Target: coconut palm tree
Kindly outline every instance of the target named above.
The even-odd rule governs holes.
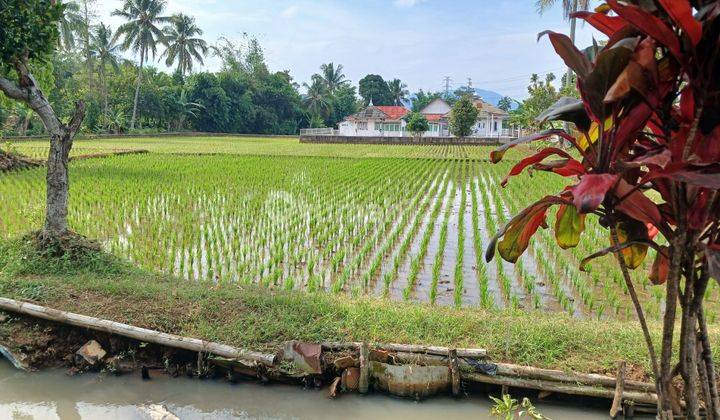
[[[343,73],[344,67],[340,64],[336,66],[332,62],[327,64],[322,64],[320,68],[321,72],[322,82],[330,94],[334,94],[337,89],[344,85],[348,84],[349,82]]]
[[[184,76],[192,70],[194,60],[198,61],[202,66],[204,64],[203,59],[207,53],[209,48],[205,40],[198,37],[204,33],[195,23],[195,19],[183,14],[177,14],[172,16],[170,25],[163,29],[167,46],[161,57],[166,57],[166,65],[173,66],[177,60],[177,70]]]
[[[570,21],[571,28],[570,31],[570,37],[573,43],[575,43],[576,33],[576,19],[571,17],[572,14],[579,11],[587,11],[590,7],[591,0],[562,0],[562,8],[565,19]],[[559,0],[536,0],[536,6],[539,14],[542,14],[546,11],[554,6]],[[568,84],[572,79],[572,73],[571,69],[568,69],[567,76]]]
[[[116,32],[116,37],[124,37],[122,44],[124,50],[130,49],[140,56],[140,61],[136,83],[135,93],[130,128],[134,129],[137,116],[137,108],[142,78],[143,67],[150,54],[155,58],[157,51],[157,44],[164,42],[164,35],[158,24],[169,22],[170,18],[162,15],[166,4],[164,0],[125,0],[123,8],[113,11],[112,15],[124,18],[128,21],[121,25]]]
[[[304,98],[303,102],[308,112],[312,115],[324,118],[328,116],[332,110],[332,105],[328,93],[328,89],[326,85],[326,80],[321,76],[316,74],[312,76],[312,82],[309,86],[306,82],[302,85],[307,89],[307,93]]]
[[[388,86],[393,104],[398,106],[402,106],[407,99],[409,92],[407,89],[407,85],[403,83],[399,79],[395,79],[389,82],[388,81]]]
[[[101,22],[90,35],[90,54],[97,60],[98,66],[97,71],[102,85],[104,102],[104,118],[108,120],[108,92],[106,74],[108,66],[117,71],[119,67],[120,53],[120,48],[113,36],[112,29]]]
[[[69,1],[65,5],[64,11],[62,16],[58,22],[58,28],[61,36],[59,37],[61,46],[65,51],[71,51],[75,46],[75,40],[76,34],[82,30],[84,24],[84,20],[79,4],[73,1]]]

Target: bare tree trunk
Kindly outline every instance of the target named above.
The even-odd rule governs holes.
[[[48,158],[47,179],[47,200],[45,224],[42,233],[45,239],[57,238],[67,232],[67,211],[69,186],[68,169],[68,159],[74,136],[79,129],[85,114],[85,107],[84,102],[78,100],[71,120],[66,124],[60,121],[56,115],[51,105],[38,86],[34,78],[25,64],[21,63],[16,64],[19,83],[0,77],[0,89],[9,97],[24,103],[38,114],[50,136],[50,150]]]
[[[133,111],[131,120],[130,129],[134,129],[137,115],[137,111],[139,96],[140,88],[142,79],[142,75],[144,62],[145,50],[144,45],[140,50],[140,62],[134,98]]]
[[[709,395],[710,399],[707,412],[709,418],[720,419],[720,399],[718,391],[716,374],[712,357],[712,352],[709,339],[706,320],[702,304],[698,309],[698,317],[699,329],[698,340],[701,346],[701,361],[705,366]]]
[[[666,303],[663,324],[663,336],[661,353],[660,370],[661,379],[660,384],[662,388],[657,391],[664,397],[661,398],[663,411],[668,411],[672,412],[671,389],[673,362],[672,364],[673,341],[680,281],[682,275],[683,255],[687,234],[685,230],[684,226],[679,227],[675,237],[671,239],[670,256],[670,268],[666,285]]]
[[[686,415],[690,418],[699,418],[699,413],[700,407],[698,395],[698,387],[697,352],[696,346],[697,340],[696,325],[697,327],[697,320],[695,308],[696,296],[696,284],[694,264],[694,256],[687,264],[685,280],[685,289],[682,298],[682,310],[680,340],[680,372],[685,384],[684,391],[686,406]]]
[[[47,237],[58,237],[67,232],[67,218],[68,206],[69,184],[68,165],[69,153],[72,141],[64,130],[51,134],[51,142],[47,165],[47,174],[46,178],[47,186],[47,193],[46,198],[47,202],[45,224],[43,230],[43,235]]]

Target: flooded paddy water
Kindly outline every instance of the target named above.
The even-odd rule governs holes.
[[[606,233],[592,220],[577,250],[558,250],[553,237],[554,212],[548,213],[549,230],[535,237],[519,264],[485,260],[485,251],[492,237],[515,214],[543,195],[561,190],[565,181],[547,174],[534,174],[541,180],[513,179],[506,189],[499,186],[512,163],[493,165],[481,160],[460,159],[454,154],[430,159],[289,157],[285,156],[175,156],[171,158],[150,154],[80,161],[73,164],[70,224],[75,231],[100,240],[107,250],[142,267],[171,274],[190,281],[205,280],[228,283],[252,284],[275,289],[361,294],[440,305],[567,312],[576,317],[603,318],[627,318],[633,311],[622,281],[611,259],[600,260],[589,274],[579,271],[579,261],[607,240]],[[0,201],[0,237],[14,237],[41,223],[45,176],[40,169],[0,177],[0,189],[12,199]],[[649,317],[659,318],[662,301],[652,297],[644,270],[634,273],[642,296],[647,296]],[[719,288],[712,286],[710,294],[710,319],[713,323]]]
[[[161,407],[181,419],[415,419],[490,419],[490,400],[484,396],[472,396],[458,400],[440,397],[418,403],[379,395],[344,395],[334,400],[327,399],[325,390],[305,390],[285,385],[259,385],[254,382],[243,382],[234,385],[212,380],[201,381],[183,378],[174,379],[158,375],[146,382],[135,376],[112,376],[89,374],[71,377],[60,371],[25,373],[15,370],[4,360],[0,360],[0,419],[72,420],[85,419],[154,419],[151,413]],[[539,403],[538,407],[544,415],[556,420],[572,419],[583,420],[607,418],[607,409]]]

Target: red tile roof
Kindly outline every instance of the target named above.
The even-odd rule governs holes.
[[[429,122],[437,122],[441,120],[445,117],[445,114],[423,114]]]
[[[388,119],[395,120],[400,119],[409,113],[409,110],[401,106],[376,106],[376,108],[388,116]]]

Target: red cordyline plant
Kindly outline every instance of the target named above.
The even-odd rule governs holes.
[[[655,376],[660,418],[671,418],[674,413],[698,418],[702,407],[709,418],[720,419],[720,402],[703,307],[704,295],[710,279],[720,280],[720,79],[720,1],[657,0],[609,1],[593,11],[574,14],[609,37],[607,44],[590,52],[580,52],[566,35],[544,32],[563,61],[577,73],[577,85],[582,99],[563,98],[538,118],[542,121],[565,121],[574,123],[576,136],[561,130],[549,130],[508,143],[490,154],[493,163],[501,160],[505,151],[517,145],[558,135],[577,149],[577,154],[549,146],[516,164],[503,182],[529,168],[552,172],[575,181],[557,195],[546,196],[514,217],[491,242],[487,255],[489,261],[497,250],[504,259],[514,263],[527,248],[530,239],[540,227],[545,228],[548,209],[558,205],[554,229],[559,247],[576,247],[582,235],[587,215],[598,216],[600,224],[610,230],[608,247],[582,261],[615,253],[642,327]],[[649,276],[653,284],[666,286],[666,302],[659,360],[649,333],[642,308],[627,270],[640,267],[650,246],[658,251]],[[676,333],[679,320],[679,359],[673,361],[673,343]],[[673,379],[680,374],[684,387],[673,388]],[[659,246],[658,236],[664,237],[667,246]]]

